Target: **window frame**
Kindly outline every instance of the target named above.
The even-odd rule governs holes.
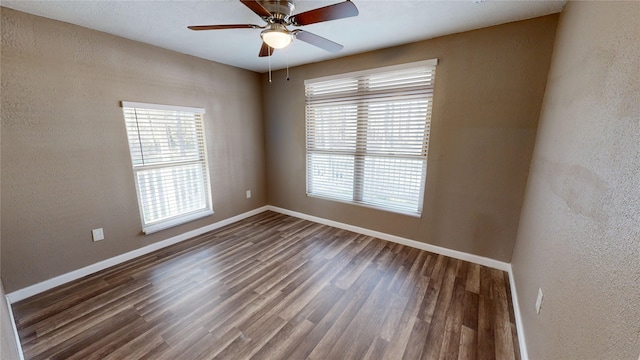
[[[426,181],[429,134],[431,123],[431,116],[433,109],[433,94],[435,78],[435,69],[439,59],[421,61],[334,75],[305,80],[305,98],[306,102],[305,119],[305,126],[306,196],[371,208],[416,217],[422,217]],[[373,123],[368,114],[361,115],[359,107],[364,106],[369,113],[372,95],[359,95],[374,92],[360,83],[362,78],[369,78],[386,73],[413,69],[417,68],[430,69],[432,77],[428,86],[428,93],[425,97],[426,101],[426,113],[423,140],[424,144],[421,158],[423,162],[419,188],[417,198],[417,211],[409,211],[393,205],[382,205],[383,201],[364,201],[365,179],[365,168],[364,163],[368,157],[372,162],[377,156],[366,149],[366,144],[371,140],[367,136],[369,123]],[[310,103],[313,103],[313,93],[310,97],[310,85],[334,81],[344,90],[344,99],[336,95],[337,103],[347,103],[345,99],[359,97],[353,102],[357,108],[356,115],[355,145],[351,155],[348,151],[334,151],[334,155],[353,156],[353,166],[349,169],[353,175],[353,189],[350,198],[323,194],[328,191],[312,192],[314,179],[311,168],[311,155],[323,153],[315,144],[317,130],[314,128],[310,130],[310,115],[314,122],[313,126],[317,126],[317,113],[310,114]],[[357,80],[356,90],[348,90],[355,87],[348,82]],[[394,159],[401,159],[403,156],[389,156]],[[312,141],[314,145],[310,145],[310,137],[314,137]],[[331,156],[332,151],[328,150],[326,153]],[[318,94],[318,99],[324,96]],[[320,86],[320,91],[325,90]],[[316,113],[319,108],[315,108]],[[374,180],[373,184],[378,184]],[[348,130],[345,126],[344,131]]]
[[[206,112],[204,108],[156,104],[126,101],[121,101],[129,151],[137,198],[142,230],[146,235],[176,226],[214,214],[211,190],[211,186],[204,116]],[[135,133],[130,133],[127,116],[127,109],[153,111],[172,112],[188,113],[194,116],[193,124],[194,128],[201,127],[199,135],[197,130],[195,136],[197,143],[197,159],[189,160],[170,160],[150,162],[150,164],[144,164],[144,157],[141,139],[138,148],[130,140],[132,135],[140,137],[140,128],[137,126]],[[198,209],[187,211],[158,220],[148,221],[145,217],[143,196],[138,174],[142,172],[165,169],[174,169],[191,165],[198,165],[202,167],[202,184],[195,182],[190,183],[202,187],[203,194],[199,201],[204,202],[204,207]],[[140,152],[143,164],[136,164],[135,151]],[[172,178],[173,182],[177,178]]]

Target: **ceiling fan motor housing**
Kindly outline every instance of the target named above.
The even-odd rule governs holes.
[[[258,2],[267,10],[274,15],[275,18],[279,18],[278,14],[282,15],[281,17],[284,21],[284,18],[290,16],[293,12],[295,7],[293,1],[283,0],[263,0]]]

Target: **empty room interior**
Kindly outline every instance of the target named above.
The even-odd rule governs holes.
[[[0,253],[2,360],[25,359],[640,359],[640,1],[300,1],[32,2],[3,0],[1,7]]]

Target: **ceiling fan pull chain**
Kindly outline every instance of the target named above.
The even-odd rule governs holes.
[[[289,70],[288,53],[288,48],[287,48],[285,53],[286,59],[286,63],[287,73],[286,80],[289,81],[290,81]]]
[[[269,83],[273,82],[272,81],[272,77],[271,64],[270,58],[271,60],[271,49],[270,46],[268,50],[269,52],[268,60],[269,68]]]

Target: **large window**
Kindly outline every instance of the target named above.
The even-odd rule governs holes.
[[[305,81],[306,115],[307,195],[364,205],[396,212],[419,216],[422,211],[427,165],[427,155],[436,60],[420,62]]]
[[[208,163],[206,157],[206,151],[204,125],[204,109],[128,102],[122,103],[129,144],[134,176],[142,222],[143,231],[147,234],[213,214],[211,201]]]

